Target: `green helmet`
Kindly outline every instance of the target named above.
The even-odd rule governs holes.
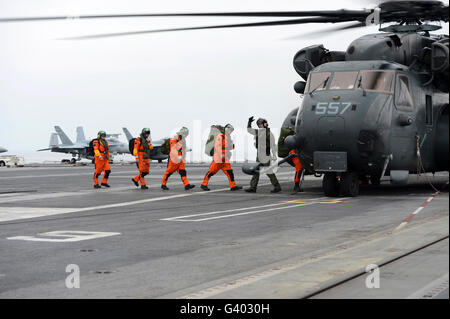
[[[182,127],[177,134],[185,137],[189,135],[189,129],[185,127]]]
[[[141,132],[142,136],[143,135],[152,133],[150,131],[150,128],[143,128]]]
[[[99,131],[97,136],[99,137],[104,136],[106,137],[106,132],[104,131]]]

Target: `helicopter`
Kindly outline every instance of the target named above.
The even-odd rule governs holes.
[[[423,24],[421,19],[438,19],[430,12],[438,12],[437,8],[442,8],[442,21],[448,21],[448,10],[438,1],[388,1],[380,5],[381,19],[395,16],[399,23],[380,29],[383,33],[365,35],[353,41],[345,52],[329,51],[321,45],[310,46],[299,51],[294,58],[294,68],[305,81],[296,82],[294,88],[296,92],[303,95],[302,107],[288,115],[283,125],[295,127],[296,135],[285,138],[285,143],[289,148],[298,150],[300,160],[309,172],[324,174],[322,186],[326,196],[358,196],[360,182],[370,180],[371,185],[379,185],[382,177],[389,176],[392,184],[407,184],[410,173],[449,171],[449,97],[448,93],[449,75],[449,35],[430,35],[430,31],[438,30],[440,26]],[[397,12],[409,13],[397,18]]]
[[[307,173],[323,175],[322,187],[326,196],[358,196],[361,181],[369,181],[373,185],[378,185],[384,176],[389,176],[393,184],[406,184],[410,173],[449,171],[449,39],[448,35],[435,35],[430,33],[441,29],[440,25],[428,24],[432,22],[449,22],[449,6],[437,0],[386,0],[373,9],[261,12],[180,13],[151,13],[98,15],[0,18],[0,23],[52,20],[151,17],[280,17],[290,19],[245,23],[120,32],[73,37],[68,39],[89,39],[179,31],[305,24],[310,23],[330,23],[353,22],[335,30],[342,30],[362,27],[372,24],[380,24],[380,33],[365,35],[351,42],[346,51],[332,51],[319,44],[303,48],[294,56],[293,67],[303,80],[295,83],[294,90],[303,97],[301,105],[290,112],[283,123],[283,127],[292,127],[296,133],[283,139],[285,146],[296,151]],[[244,172],[253,173],[260,168],[256,166]],[[285,158],[276,165],[286,162],[290,158]]]

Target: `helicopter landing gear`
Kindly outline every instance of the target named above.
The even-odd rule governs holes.
[[[336,173],[325,173],[323,179],[323,181],[322,186],[326,197],[337,197],[339,194],[339,181],[338,181]]]
[[[342,173],[340,180],[340,196],[345,196],[354,197],[358,196],[359,192],[359,180],[358,175],[354,172],[344,172],[346,173]]]

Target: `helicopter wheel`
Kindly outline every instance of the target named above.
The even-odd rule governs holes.
[[[325,196],[331,197],[335,197],[339,195],[339,182],[335,173],[325,173],[323,179],[323,180],[322,186],[324,191]]]
[[[358,196],[359,192],[359,182],[358,175],[354,172],[346,172],[341,175],[340,184],[340,195],[343,196],[347,196],[354,197]]]

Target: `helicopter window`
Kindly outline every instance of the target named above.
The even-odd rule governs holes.
[[[412,107],[412,100],[409,81],[408,77],[401,74],[398,78],[397,82],[395,98],[395,104],[399,107],[404,107],[408,108]]]
[[[319,72],[317,73],[310,73],[310,75],[308,83],[308,88],[307,92],[310,93],[310,92],[315,90],[316,91],[325,90],[328,82],[327,79],[331,76],[331,72]]]
[[[392,82],[393,78],[393,72],[381,71],[361,71],[357,81],[357,87],[358,89],[378,91],[381,92],[391,93]]]
[[[333,79],[330,86],[330,89],[353,89],[357,76],[358,72],[354,71],[356,72],[335,72],[334,75]]]

